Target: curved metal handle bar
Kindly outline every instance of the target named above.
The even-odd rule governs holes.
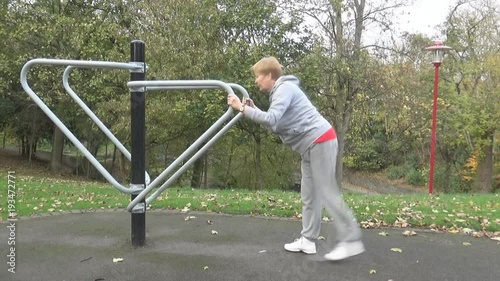
[[[249,95],[245,88],[238,84],[234,83],[228,83],[229,86],[236,89],[241,93],[242,93],[245,98],[249,98]]]
[[[127,83],[128,87],[132,89],[136,88],[145,87],[150,90],[173,89],[191,89],[214,88],[221,88],[225,90],[229,94],[234,94],[233,90],[227,83],[217,80],[155,80],[153,81],[149,80],[144,81],[131,81]]]
[[[97,68],[118,69],[128,69],[130,70],[143,69],[143,65],[113,62],[91,61],[68,60],[48,59],[34,59],[27,62],[22,68],[20,76],[21,85],[25,91],[30,97],[54,123],[64,134],[84,155],[95,168],[116,188],[127,195],[138,191],[135,189],[127,188],[118,183],[74,135],[59,119],[38,96],[30,87],[27,82],[27,75],[32,66],[37,64],[48,65],[54,65],[65,66],[69,65],[87,68],[93,67]]]
[[[158,185],[176,167],[188,156],[194,152],[209,135],[213,134],[216,129],[232,115],[233,109],[229,107],[228,111],[217,121],[172,163],[147,187],[131,201],[127,207],[128,212],[132,210],[134,206],[144,199],[150,191]],[[234,118],[225,126],[190,159],[173,175],[152,195],[146,200],[147,204],[160,195],[162,191],[172,184],[184,171],[192,165],[195,161],[237,121],[243,116],[239,114]],[[156,86],[152,89],[146,85],[147,90],[185,89],[220,88],[217,86],[213,86],[213,80],[205,86],[195,85],[178,85],[181,84],[187,84],[184,82],[176,81],[172,80],[176,86],[165,85],[160,81],[152,81],[154,82],[158,82],[164,86]],[[234,87],[240,91],[245,97],[249,97],[247,91],[239,85],[235,84],[227,84],[220,81],[216,81],[218,86],[221,83]],[[232,88],[230,93],[233,93]]]
[[[220,88],[217,86],[147,86],[146,89],[149,90],[177,90],[196,89],[213,89]],[[249,98],[249,95],[245,88],[238,84],[232,83],[227,83],[231,88],[235,88],[236,89],[241,93],[242,93],[244,97]]]
[[[117,147],[124,156],[131,162],[131,154],[124,146],[111,132],[79,97],[73,90],[69,84],[69,78],[71,71],[76,67],[72,66],[68,66],[65,70],[63,76],[63,85],[67,92],[73,99],[84,111],[101,130]]]

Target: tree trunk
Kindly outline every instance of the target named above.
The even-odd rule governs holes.
[[[112,161],[110,170],[110,174],[113,174],[114,167],[116,158],[116,154],[117,148],[115,144],[114,147],[112,157]]]
[[[452,165],[451,161],[446,161],[444,165],[445,165],[445,169],[444,178],[442,182],[443,189],[444,193],[450,193],[451,191],[450,184],[452,176]]]
[[[63,153],[64,145],[64,135],[62,131],[56,126],[54,126],[53,139],[51,157],[50,164],[50,170],[54,172],[59,171],[60,171],[62,164]]]
[[[128,171],[126,158],[124,154],[119,151],[118,150],[119,160],[119,171],[120,175],[123,175],[124,179],[128,179],[129,177],[129,173]]]
[[[348,107],[349,99],[345,96],[349,96],[348,89],[345,88],[340,91],[346,93],[343,95],[339,94],[336,102],[337,106],[337,110],[343,113],[335,115],[334,126],[337,134],[338,146],[338,151],[336,169],[336,177],[340,188],[342,187],[343,173],[343,160],[345,144],[345,141],[350,124],[352,113],[352,107]]]
[[[21,142],[20,147],[20,151],[19,151],[21,156],[25,156],[25,139],[23,135],[20,140]]]
[[[260,136],[260,135],[257,131],[255,139],[256,148],[255,151],[255,158],[256,180],[256,184],[255,188],[258,190],[262,190],[264,186],[263,178],[262,163],[262,144]]]
[[[106,138],[105,145],[105,154],[103,162],[105,164],[107,163],[108,153],[108,149],[109,139]]]
[[[91,179],[98,179],[100,175],[97,170],[89,160],[85,158],[86,172],[86,176]],[[100,144],[96,139],[89,141],[89,145],[88,149],[89,151],[96,159],[97,161],[97,156]]]
[[[195,162],[193,166],[193,173],[191,179],[191,187],[195,188],[199,188],[201,185],[201,179],[203,171],[203,157],[199,157]]]
[[[208,153],[206,153],[203,158],[204,160],[203,178],[203,186],[205,189],[208,188],[208,157]]]
[[[232,142],[231,145],[229,149],[229,158],[227,162],[226,174],[225,179],[224,187],[227,187],[234,182],[232,180],[231,177],[231,168],[234,152],[234,145]]]
[[[492,191],[493,167],[494,163],[493,141],[493,132],[488,138],[489,144],[483,147],[482,155],[479,161],[476,174],[473,185],[473,189],[477,192],[487,193]]]
[[[345,136],[343,135],[337,135],[338,143],[338,152],[336,162],[336,172],[335,170],[337,181],[340,189],[341,187],[342,189],[343,171],[343,162],[344,140]]]

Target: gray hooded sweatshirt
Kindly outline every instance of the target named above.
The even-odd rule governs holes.
[[[275,83],[270,94],[270,106],[267,113],[257,108],[247,107],[245,115],[248,118],[258,123],[263,125],[279,136],[284,144],[290,146],[293,150],[298,152],[302,155],[314,142],[319,137],[328,131],[332,126],[317,110],[312,104],[305,94],[299,87],[299,81],[297,77],[291,75],[281,76]]]

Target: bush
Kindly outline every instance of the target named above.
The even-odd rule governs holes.
[[[391,165],[386,171],[386,174],[388,178],[392,180],[404,178],[405,176],[406,170],[405,172],[405,167],[401,166],[395,166]]]
[[[442,165],[438,165],[435,169],[434,180],[434,185],[436,189],[446,193],[465,193],[471,191],[471,187],[470,182],[462,181],[460,175],[453,172],[447,174],[445,169]]]
[[[405,176],[405,178],[408,183],[412,185],[422,186],[426,184],[426,178],[424,174],[425,173],[423,173],[417,169],[413,168],[412,168],[408,170]]]
[[[496,193],[500,193],[500,174],[497,174],[494,178],[492,182],[492,192]]]

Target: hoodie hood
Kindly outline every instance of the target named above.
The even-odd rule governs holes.
[[[277,81],[275,83],[271,91],[271,93],[273,93],[277,87],[286,82],[290,82],[298,86],[300,85],[300,81],[299,80],[296,76],[292,75],[284,75],[280,77],[279,77]]]
[[[301,85],[300,84],[300,81],[296,76],[292,75],[284,75],[280,77],[276,81],[270,93],[269,100],[271,103],[272,97],[278,87],[283,84],[287,82],[291,83],[297,86]]]

